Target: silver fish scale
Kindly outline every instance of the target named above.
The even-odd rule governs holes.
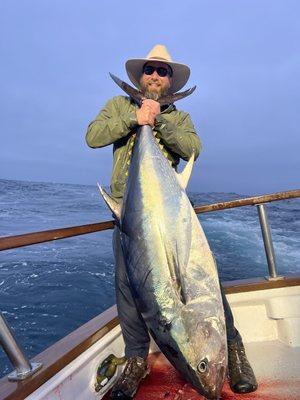
[[[132,156],[121,215],[121,240],[129,279],[136,302],[154,339],[170,361],[193,385],[199,392],[209,398],[217,398],[224,381],[227,359],[225,323],[217,272],[214,260],[203,231],[185,192],[180,186],[173,170],[159,148],[150,127],[144,126],[138,133]],[[207,373],[199,373],[198,366],[203,359],[207,364]]]

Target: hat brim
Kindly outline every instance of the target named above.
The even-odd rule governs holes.
[[[190,68],[186,65],[157,58],[145,58],[141,59],[131,59],[127,61],[125,65],[128,76],[132,83],[138,88],[140,88],[140,81],[142,74],[142,70],[145,63],[153,61],[157,61],[162,62],[168,64],[172,68],[173,74],[172,79],[172,83],[169,90],[169,93],[175,93],[179,91],[187,82],[189,78],[190,74]]]

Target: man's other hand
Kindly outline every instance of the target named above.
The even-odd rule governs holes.
[[[139,125],[149,125],[153,127],[154,127],[155,122],[155,118],[160,114],[160,104],[156,101],[149,99],[144,99],[142,103],[142,104],[141,108],[137,110],[136,115],[137,113],[137,120]]]

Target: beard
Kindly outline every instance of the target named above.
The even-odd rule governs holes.
[[[148,81],[146,84],[142,83],[141,86],[141,91],[144,96],[149,99],[151,99],[157,101],[159,98],[168,93],[168,89],[161,86],[153,86],[148,84],[155,83],[157,82],[153,80],[154,81]]]

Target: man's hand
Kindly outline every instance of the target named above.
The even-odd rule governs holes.
[[[155,121],[156,116],[160,114],[160,104],[157,102],[153,100],[149,99],[144,99],[142,103],[142,104],[141,108],[137,110],[136,115],[137,113],[137,120],[139,125],[149,125],[153,127],[154,127]]]

